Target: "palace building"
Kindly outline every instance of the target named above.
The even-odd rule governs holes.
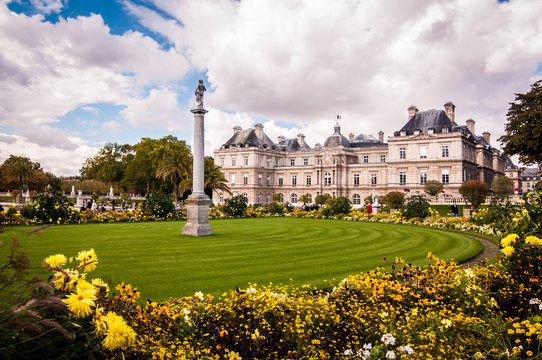
[[[280,136],[275,143],[265,134],[263,125],[257,123],[252,130],[235,127],[233,136],[214,152],[214,161],[222,170],[234,195],[245,195],[250,203],[270,203],[272,194],[280,194],[282,201],[297,205],[299,196],[306,195],[313,201],[318,194],[328,194],[333,197],[344,196],[351,200],[354,206],[363,206],[365,196],[371,195],[373,188],[380,197],[392,191],[398,191],[422,195],[425,181],[438,179],[444,186],[442,197],[461,200],[458,190],[462,183],[474,179],[483,181],[490,185],[494,177],[505,175],[505,159],[499,150],[490,145],[490,132],[483,132],[481,137],[475,134],[475,120],[467,119],[465,125],[458,125],[455,120],[455,105],[449,102],[444,105],[444,110],[419,111],[415,106],[408,107],[408,122],[385,141],[383,131],[378,132],[378,138],[364,134],[343,136],[339,124],[334,125],[333,133],[325,140],[324,145],[317,144],[312,148],[306,143],[304,135],[300,134],[295,138],[288,139]],[[214,203],[219,204],[231,195],[220,191],[212,195]]]

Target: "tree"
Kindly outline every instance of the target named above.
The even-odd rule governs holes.
[[[542,79],[531,85],[531,90],[525,94],[516,93],[515,102],[511,103],[507,114],[507,123],[505,129],[505,134],[499,138],[506,156],[519,155],[519,160],[527,165],[534,164],[542,165]]]
[[[239,195],[225,200],[225,203],[222,208],[225,213],[231,216],[242,216],[246,215],[247,203],[248,201],[246,197],[242,195]]]
[[[325,204],[327,200],[331,198],[329,195],[324,194],[320,194],[315,197],[315,204],[320,205],[320,206]]]
[[[271,198],[272,200],[273,201],[278,203],[281,202],[281,195],[277,193],[273,193]]]
[[[486,183],[476,180],[470,180],[462,185],[459,189],[460,194],[462,195],[465,200],[475,208],[477,208],[485,201],[489,188]]]
[[[174,201],[177,202],[180,197],[180,183],[187,178],[190,174],[192,158],[190,152],[190,150],[183,140],[173,144],[169,144],[165,153],[157,168],[156,173],[157,177],[169,182],[173,185]]]
[[[404,204],[405,200],[405,194],[402,192],[396,191],[392,191],[384,196],[382,202],[390,207],[390,208],[394,209],[398,209]]]
[[[120,145],[116,143],[108,143],[92,158],[88,158],[85,162],[80,170],[81,178],[92,180],[98,180],[106,182],[115,183],[119,184],[124,177],[128,163],[133,159],[132,148],[129,144]]]
[[[401,214],[408,219],[416,217],[423,219],[430,215],[429,209],[430,205],[427,200],[420,196],[412,196],[409,200],[406,205],[401,208]]]
[[[507,197],[508,195],[512,194],[513,190],[514,184],[513,180],[506,176],[501,176],[493,179],[492,185],[492,189],[496,197],[503,199]]]
[[[3,187],[18,187],[23,192],[23,185],[30,183],[34,175],[35,170],[41,170],[41,166],[38,162],[33,162],[27,157],[11,155],[4,162],[1,167],[2,179]]]
[[[426,180],[424,187],[424,191],[428,194],[432,196],[437,196],[439,193],[443,188],[443,184],[440,182],[436,180],[428,180],[427,182]]]
[[[220,171],[221,167],[215,164],[213,159],[209,157],[204,157],[204,191],[211,199],[213,191],[219,190],[231,194],[231,190],[227,184],[228,182],[225,177],[221,170]],[[189,168],[189,174],[187,178],[182,182],[181,187],[182,190],[188,189],[192,189],[192,179],[193,173]]]
[[[298,199],[298,202],[304,203],[303,204],[304,207],[306,204],[311,202],[311,201],[307,194],[303,194],[305,195],[301,195]]]

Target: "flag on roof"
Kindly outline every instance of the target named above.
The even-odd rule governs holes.
[[[341,116],[339,115],[337,115],[337,120],[341,119]]]

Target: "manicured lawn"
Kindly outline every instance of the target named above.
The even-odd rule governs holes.
[[[270,282],[297,285],[310,283],[327,288],[327,281],[370,270],[385,264],[383,258],[394,259],[397,255],[414,264],[423,266],[428,250],[445,259],[466,260],[483,250],[480,243],[461,234],[416,227],[375,223],[289,218],[211,220],[214,236],[198,238],[180,235],[184,222],[161,222],[67,225],[54,226],[28,237],[22,235],[34,228],[16,227],[24,251],[28,253],[35,273],[44,258],[51,254],[62,253],[69,257],[84,249],[94,248],[99,258],[98,268],[89,275],[111,281],[113,285],[121,282],[130,283],[141,290],[142,300],[151,299],[157,301],[194,294],[197,290],[216,295],[236,287],[245,288],[249,282],[266,285]]]

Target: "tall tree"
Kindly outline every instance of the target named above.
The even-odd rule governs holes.
[[[500,199],[504,199],[511,194],[512,194],[513,190],[514,184],[513,180],[506,176],[498,176],[500,177],[495,177],[492,182],[492,189],[496,197]]]
[[[213,159],[210,157],[204,157],[204,190],[207,195],[212,198],[212,192],[220,190],[229,194],[232,193],[228,185],[228,182],[225,177],[221,170],[220,171],[221,167],[215,164]],[[183,192],[192,189],[192,168],[190,165],[189,173],[188,177],[182,182],[180,190]]]
[[[190,166],[192,159],[189,147],[188,147],[184,141],[179,141],[176,143],[170,143],[165,146],[163,156],[157,167],[156,174],[157,177],[170,182],[173,186],[173,191],[176,202],[180,199],[180,185],[182,181],[189,177],[190,171]]]
[[[459,189],[460,193],[466,201],[466,202],[471,204],[475,208],[477,208],[485,201],[489,188],[486,183],[476,180],[470,180],[462,185]]]
[[[531,90],[524,94],[516,93],[515,102],[511,103],[507,115],[508,122],[505,129],[505,134],[498,139],[503,145],[504,154],[509,155],[519,155],[519,160],[527,165],[532,164],[542,165],[542,79],[531,85]]]
[[[88,158],[80,170],[80,173],[83,179],[96,180],[119,184],[124,177],[127,165],[133,157],[132,148],[129,144],[120,145],[116,143],[108,143],[92,158]]]
[[[27,157],[11,155],[8,159],[6,159],[2,165],[2,182],[5,184],[4,187],[11,185],[14,186],[18,186],[22,193],[24,183],[25,184],[29,184],[33,177],[35,170],[41,170],[41,166],[38,162],[33,162]]]

